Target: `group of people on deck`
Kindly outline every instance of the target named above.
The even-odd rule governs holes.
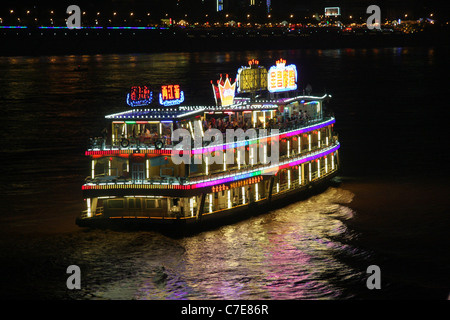
[[[235,130],[240,129],[245,131],[252,128],[257,129],[284,129],[296,125],[300,125],[308,123],[311,119],[306,110],[300,110],[297,112],[293,112],[289,115],[286,113],[281,113],[277,112],[272,118],[267,116],[265,118],[261,117],[254,119],[247,117],[242,113],[237,115],[234,113],[223,118],[223,115],[209,118],[203,116],[201,124],[203,131],[210,129],[217,129],[225,134],[227,129]],[[160,141],[165,145],[171,145],[171,132],[163,129],[163,134],[159,134],[157,130],[151,130],[146,126],[138,128],[133,127],[132,136],[138,144],[143,145],[154,144]],[[108,138],[111,138],[106,127],[102,132],[102,140],[104,147]],[[172,124],[174,129],[184,127],[179,121]],[[120,139],[125,139],[123,134],[116,134]],[[115,131],[123,131],[117,125]],[[266,115],[272,115],[272,112],[267,112]]]
[[[138,137],[140,142],[148,144],[149,143],[154,143],[158,141],[162,141],[165,144],[169,144],[170,146],[170,136],[165,134],[161,135],[156,131],[155,130],[152,134],[148,128],[146,128]]]
[[[244,131],[251,128],[260,129],[282,129],[294,125],[300,124],[307,123],[310,119],[306,111],[301,111],[301,109],[298,113],[294,113],[290,116],[277,115],[270,119],[266,116],[266,121],[265,125],[259,118],[254,122],[249,119],[244,119],[244,117],[239,117],[239,120],[235,117],[231,117],[221,118],[223,117],[206,119],[205,117],[202,122],[203,130],[205,131],[209,129],[217,129],[224,133],[225,133],[227,129],[243,129]]]

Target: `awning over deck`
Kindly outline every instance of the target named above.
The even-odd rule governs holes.
[[[177,121],[194,116],[198,115],[202,115],[209,107],[205,106],[184,106],[186,107],[169,108],[135,109],[128,110],[123,112],[112,114],[105,116],[106,119],[117,120],[129,120],[162,121]]]

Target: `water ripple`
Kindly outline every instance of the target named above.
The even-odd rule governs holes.
[[[367,254],[352,246],[351,241],[355,236],[343,221],[351,218],[354,212],[344,204],[351,201],[353,195],[344,189],[330,188],[324,193],[311,198],[242,222],[181,239],[172,239],[156,233],[92,233],[92,240],[80,246],[78,259],[84,260],[87,265],[96,265],[88,278],[91,283],[84,296],[93,299],[189,299],[328,299],[347,298],[345,283],[359,281],[362,274],[344,261],[350,256],[366,259]]]

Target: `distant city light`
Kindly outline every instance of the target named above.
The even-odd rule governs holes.
[[[186,14],[187,10],[171,12],[170,18],[178,21],[173,26],[200,26],[206,24],[212,27],[231,26],[239,28],[246,26],[252,27],[254,22],[256,26],[264,24],[269,27],[284,25],[287,22],[274,21],[278,17],[272,17],[271,11],[265,12],[249,11],[262,4],[266,6],[272,1],[253,1],[255,7],[251,9],[248,1],[243,1],[238,5],[229,7],[229,11],[220,15],[213,13],[214,7],[195,14]],[[169,18],[169,14],[164,12],[159,13],[151,11],[151,6],[144,9],[130,6],[125,12],[120,11],[122,15],[118,21],[118,11],[99,12],[95,11],[82,11],[83,23],[87,25],[101,25],[103,20],[106,25],[118,23],[124,26],[131,22],[135,23],[139,26],[164,25]],[[50,7],[38,9],[25,6],[21,8],[8,9],[0,20],[0,24],[5,25],[36,23],[58,26],[62,22],[67,20],[63,13]],[[327,7],[324,14],[300,15],[286,7],[284,13],[285,18],[280,18],[287,20],[288,24],[299,23],[310,26],[325,27],[338,25],[345,28],[366,28],[365,24],[361,22],[364,17],[355,16],[346,12],[347,22],[326,21],[328,17],[341,15],[340,7]],[[429,24],[435,24],[434,12],[425,11],[421,13],[401,13],[406,9],[401,9],[395,13],[395,17],[390,16],[384,17],[383,24],[397,26],[399,18],[403,17],[403,21],[409,20],[402,25],[402,33],[418,32],[411,26],[420,23],[412,20],[416,17],[424,17],[419,21]],[[448,24],[448,19],[443,18],[442,24]],[[223,3],[223,0],[215,0],[216,3]],[[106,19],[99,19],[101,14]],[[125,19],[127,10],[129,18]],[[44,15],[39,17],[41,11]],[[134,15],[135,10],[139,15]],[[7,11],[11,13],[7,17]],[[419,31],[425,31],[417,27]],[[187,22],[188,16],[191,21]],[[150,20],[150,16],[155,19]],[[144,19],[145,15],[149,18]]]

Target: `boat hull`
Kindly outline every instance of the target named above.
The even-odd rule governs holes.
[[[132,229],[139,230],[152,230],[181,235],[193,232],[197,232],[215,228],[225,225],[235,223],[249,218],[253,216],[257,216],[307,198],[325,191],[328,187],[338,185],[337,177],[337,170],[325,177],[311,182],[304,186],[280,193],[274,194],[270,198],[211,213],[205,213],[198,217],[154,219],[141,219],[132,217],[126,218],[106,218],[101,216],[92,218],[76,218],[76,224],[80,227],[122,230]]]

